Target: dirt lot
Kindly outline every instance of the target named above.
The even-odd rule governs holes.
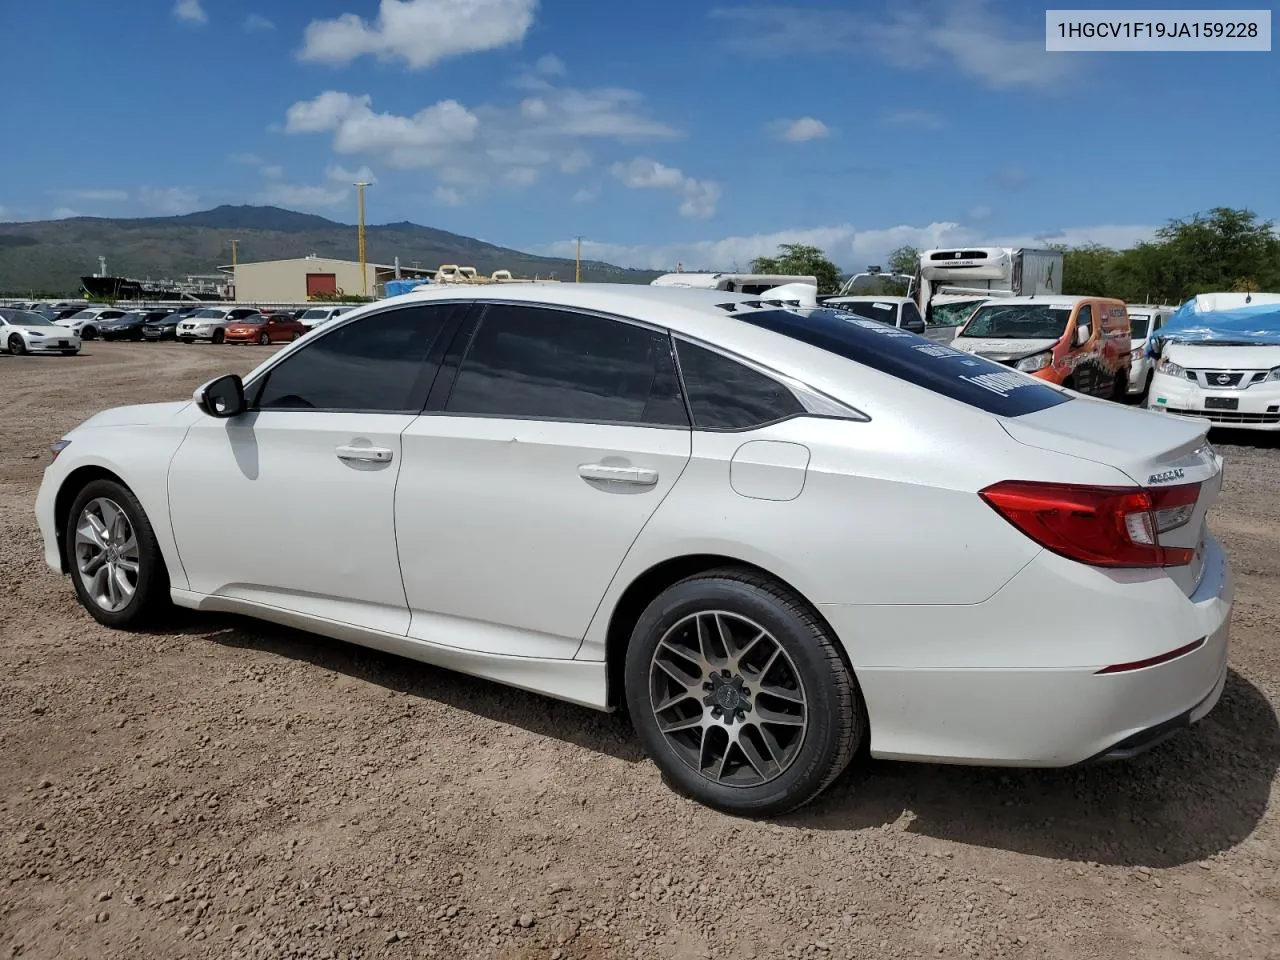
[[[231,618],[183,617],[165,632],[132,636],[101,629],[76,606],[70,584],[45,569],[31,509],[51,441],[101,407],[182,397],[217,372],[250,370],[272,348],[90,343],[78,359],[0,357],[0,914],[0,957],[500,957],[504,958],[1043,957],[1280,957],[1280,816],[1273,801],[1280,764],[1280,497],[1280,445],[1237,436],[1215,437],[1228,460],[1225,495],[1211,522],[1230,550],[1238,580],[1231,674],[1221,705],[1195,730],[1128,764],[1055,772],[1008,772],[881,763],[845,775],[821,801],[775,824],[729,819],[669,793],[622,720],[296,632]]]

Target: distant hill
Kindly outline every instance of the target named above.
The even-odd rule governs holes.
[[[179,216],[136,219],[77,218],[21,223],[0,223],[0,293],[17,296],[29,293],[71,295],[79,293],[79,277],[96,272],[99,256],[105,256],[110,275],[156,279],[215,274],[217,266],[230,263],[230,240],[238,239],[238,257],[242,262],[294,258],[310,254],[353,260],[357,259],[356,227],[317,216],[273,207],[224,205],[214,209]],[[574,260],[525,253],[408,221],[366,227],[368,261],[391,264],[398,255],[403,265],[431,268],[444,264],[472,265],[485,274],[504,267],[517,276],[555,276],[563,281],[574,277]],[[583,280],[648,283],[658,272],[623,268],[596,261],[582,261]]]

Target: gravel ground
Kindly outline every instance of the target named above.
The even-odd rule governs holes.
[[[196,384],[223,371],[248,371],[274,348],[90,343],[78,359],[0,357],[0,540],[5,574],[0,595],[0,957],[487,957],[510,958],[1051,957],[1280,957],[1280,818],[1273,803],[1279,765],[1280,453],[1272,442],[1231,435],[1215,438],[1228,460],[1225,493],[1210,522],[1231,553],[1239,584],[1229,682],[1219,707],[1197,728],[1130,763],[1058,772],[997,771],[877,762],[847,774],[818,802],[774,823],[739,821],[697,806],[667,791],[623,720],[301,633],[234,618],[186,615],[165,631],[134,636],[103,630],[76,606],[70,584],[45,569],[31,509],[50,441],[104,406],[187,397]]]

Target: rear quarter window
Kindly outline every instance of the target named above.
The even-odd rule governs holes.
[[[1029,376],[989,360],[970,354],[877,321],[838,310],[822,309],[762,310],[735,314],[741,321],[772,331],[864,365],[936,393],[999,416],[1014,417],[1046,409],[1068,401],[1070,397]]]

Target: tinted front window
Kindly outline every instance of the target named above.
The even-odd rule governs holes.
[[[27,326],[55,326],[47,318],[39,314],[13,309],[0,309],[0,318],[16,325]]]
[[[898,308],[897,303],[885,302],[863,301],[865,302],[837,303],[832,305],[834,309],[869,319],[876,320],[891,326],[896,326],[897,322]]]
[[[960,337],[1010,339],[1058,339],[1065,333],[1071,313],[1071,307],[1034,304],[996,304],[979,308],[960,333]]]
[[[226,311],[214,308],[207,308],[197,310],[190,315],[190,319],[205,319],[222,320],[226,315]]]
[[[546,308],[511,305],[488,306],[460,367],[447,407],[449,413],[522,418],[687,426],[688,422],[676,379],[668,335],[616,320]]]
[[[820,309],[764,310],[735,314],[744,322],[779,333],[988,412],[1004,416],[1018,416],[1067,402],[1070,397],[1031,377],[985,359],[928,340],[924,337],[863,318],[848,319],[836,310]]]
[[[376,314],[316,336],[306,346],[269,371],[258,392],[256,406],[261,409],[299,409],[418,413],[435,370],[425,362],[432,345],[440,336],[455,305],[422,305]]]
[[[769,377],[732,359],[685,341],[678,341],[678,353],[682,375],[695,428],[702,430],[737,430],[753,428],[802,414],[805,409],[788,388]]]
[[[312,309],[305,311],[302,315],[302,319],[321,319],[326,317],[329,315],[329,311],[325,309]]]

